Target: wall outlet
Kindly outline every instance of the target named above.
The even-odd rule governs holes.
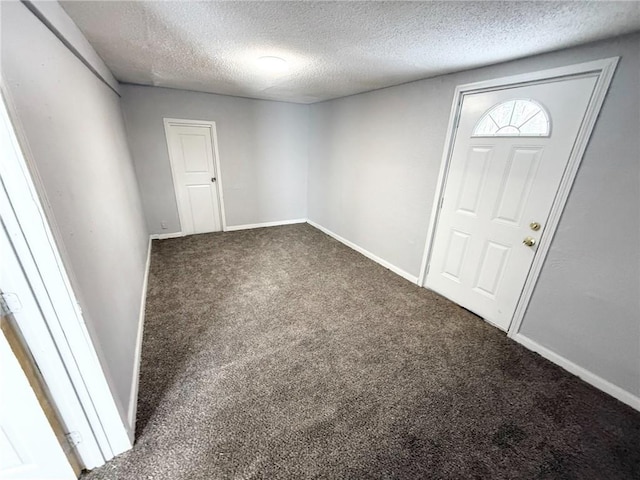
[[[161,221],[161,228],[163,229],[167,229],[167,225],[166,221]]]

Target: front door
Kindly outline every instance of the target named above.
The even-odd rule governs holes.
[[[503,330],[508,329],[536,252],[537,243],[543,231],[597,80],[594,75],[465,95],[462,104],[426,280],[426,286],[470,310]]]
[[[221,231],[222,226],[219,201],[218,182],[214,159],[214,138],[212,125],[196,124],[173,123],[168,121],[166,125],[167,140],[182,231],[184,235]]]

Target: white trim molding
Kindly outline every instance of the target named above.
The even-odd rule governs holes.
[[[134,357],[134,366],[131,387],[131,392],[128,406],[127,417],[128,424],[127,428],[129,437],[133,444],[135,434],[135,429],[137,410],[137,403],[139,387],[139,377],[141,360],[142,342],[143,336],[146,305],[146,300],[148,288],[148,282],[150,270],[152,245],[152,239],[150,235],[148,243],[148,248],[145,267],[145,272],[142,285],[140,307],[136,340],[136,345]]]
[[[306,218],[302,218],[298,219],[294,219],[250,224],[246,224],[229,226],[225,226],[224,232],[229,232],[252,229],[270,227],[287,225],[304,223],[308,222]],[[150,237],[152,240],[159,239],[165,239],[176,238],[185,236],[184,232],[171,232],[173,233],[159,234],[151,234]],[[210,233],[216,233],[215,231]]]
[[[516,333],[511,338],[528,349],[537,353],[543,357],[568,371],[598,389],[608,394],[635,409],[640,411],[640,397],[637,396],[608,381],[586,369],[557,354],[548,348],[541,345],[520,333]]]
[[[543,233],[540,239],[532,265],[514,314],[509,330],[509,336],[513,336],[519,332],[527,308],[545,260],[549,251],[572,187],[596,122],[607,93],[620,57],[611,58],[577,65],[569,68],[572,75],[584,75],[595,74],[598,78],[586,113],[568,162],[566,170],[559,187]]]
[[[151,234],[150,236],[150,240],[154,240],[156,239],[160,240],[164,239],[177,238],[185,236],[185,234],[181,232],[171,232],[173,233],[155,234]]]
[[[296,219],[276,221],[260,223],[250,224],[237,225],[233,226],[228,226],[225,228],[225,232],[228,232],[244,230],[260,228],[269,227],[288,225],[295,224],[306,223],[308,219],[304,218],[305,219]]]
[[[484,92],[548,82],[571,77],[592,76],[598,78],[583,121],[579,131],[543,233],[539,241],[535,256],[509,327],[508,334],[511,338],[518,333],[527,307],[550,246],[590,137],[620,57],[613,57],[579,64],[457,86],[454,94],[440,169],[431,213],[418,284],[424,287],[430,262],[432,247],[439,218],[440,204],[445,192],[446,181],[455,139],[456,126],[459,120],[464,96]]]
[[[325,227],[322,226],[317,223],[307,219],[307,223],[361,254],[377,263],[414,284],[418,284],[418,277],[409,273],[374,254],[354,243],[344,238]]]

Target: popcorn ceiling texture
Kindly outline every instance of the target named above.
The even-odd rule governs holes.
[[[228,2],[66,1],[61,5],[77,24],[119,81],[123,82],[301,103],[312,103],[447,73],[515,59],[640,30],[640,4],[636,2],[257,2]],[[286,74],[268,75],[256,68],[256,58],[265,55],[280,56],[288,60],[290,67]]]

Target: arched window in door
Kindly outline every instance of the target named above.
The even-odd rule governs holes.
[[[544,107],[533,99],[513,99],[497,104],[490,109],[480,118],[473,131],[472,137],[548,137],[550,133],[550,118]]]

